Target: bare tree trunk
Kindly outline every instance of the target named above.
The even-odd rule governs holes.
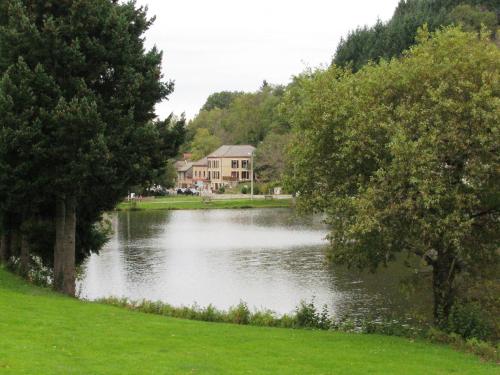
[[[55,219],[55,232],[54,257],[53,276],[54,274],[53,286],[56,291],[63,292],[64,279],[63,268],[64,248],[65,230],[66,208],[65,202],[63,198],[57,198],[56,202]]]
[[[75,261],[76,251],[75,244],[76,246],[76,199],[73,197],[69,197],[66,202],[66,213],[64,233],[64,245],[63,268],[64,281],[63,284],[63,292],[68,295],[74,296],[76,287],[75,283],[76,277]]]
[[[19,256],[19,234],[17,229],[12,229],[10,233],[9,250],[10,257],[11,256]]]
[[[434,305],[434,315],[435,323],[439,326],[443,326],[447,324],[448,318],[455,299],[454,281],[456,274],[456,267],[453,255],[449,252],[444,251],[439,253],[437,258],[433,265],[433,283]]]
[[[7,264],[9,260],[10,256],[10,233],[6,231],[1,235],[0,240],[0,263]]]
[[[21,276],[25,277],[27,276],[30,269],[30,256],[29,243],[27,239],[27,234],[22,232],[21,237],[20,258],[20,267],[19,272]]]

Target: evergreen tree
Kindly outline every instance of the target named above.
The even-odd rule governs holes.
[[[387,59],[400,56],[402,52],[414,44],[418,28],[426,23],[430,31],[435,30],[442,26],[452,24],[463,24],[466,30],[472,25],[477,29],[478,23],[485,22],[494,36],[499,23],[500,11],[500,2],[496,0],[401,0],[398,5],[392,18],[386,24],[379,21],[372,27],[362,27],[348,34],[347,38],[342,40],[337,48],[333,63],[344,67],[350,65],[355,72],[369,61],[377,62],[382,58]],[[464,14],[464,5],[468,5],[467,15]]]
[[[30,107],[21,100],[11,99],[15,90],[9,90],[9,80],[16,64],[26,71],[27,77],[31,71],[50,82],[51,91],[29,82],[31,78],[19,81],[18,87],[36,98],[35,112],[22,123],[9,126],[2,124],[2,132],[28,137],[37,129],[35,145],[22,154],[9,144],[9,137],[0,138],[2,155],[14,155],[14,160],[2,157],[1,168],[26,171],[24,175],[9,173],[19,186],[31,185],[33,179],[37,194],[25,190],[19,195],[31,202],[36,195],[44,197],[39,206],[49,210],[54,221],[55,236],[53,258],[55,288],[69,294],[74,294],[75,262],[103,243],[92,227],[104,210],[112,209],[126,193],[129,186],[140,184],[149,179],[166,165],[166,159],[174,155],[184,131],[168,121],[160,122],[155,120],[154,106],[173,90],[172,83],[162,81],[161,66],[162,54],[155,49],[145,51],[143,35],[154,21],[147,18],[145,9],[136,7],[133,1],[123,3],[107,0],[5,0],[2,5],[4,11],[0,19],[0,73],[5,73],[5,89],[3,96],[7,110],[1,115],[5,118],[17,119],[20,113],[15,107],[7,108],[12,101],[28,112]],[[8,203],[2,212],[5,222],[11,221],[10,216],[25,217],[24,211]],[[13,196],[11,181],[1,185],[8,197]],[[36,213],[36,209],[28,208],[27,212]],[[9,198],[8,202],[15,202],[20,199]]]

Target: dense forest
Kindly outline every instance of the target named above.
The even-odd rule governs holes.
[[[377,61],[382,58],[387,59],[398,56],[405,50],[415,43],[415,38],[417,31],[423,24],[427,24],[430,31],[435,30],[444,25],[461,24],[466,31],[479,30],[482,23],[492,31],[492,36],[495,36],[496,29],[500,15],[500,0],[402,0],[398,5],[392,18],[386,23],[379,21],[373,26],[360,27],[350,33],[338,46],[333,63],[342,66],[352,65],[353,70],[358,70],[369,61]]]
[[[300,81],[300,74],[288,86],[272,85],[264,81],[259,90],[249,93],[224,91],[210,95],[198,114],[188,125],[186,141],[182,151],[192,151],[195,159],[200,159],[223,144],[251,144],[257,147],[256,156],[256,175],[262,182],[281,181],[285,163],[285,150],[290,140],[290,128],[289,121],[282,104],[285,95],[292,95],[293,89]],[[491,31],[491,37],[495,39],[500,15],[500,0],[401,0],[392,18],[386,23],[379,21],[373,27],[365,26],[350,32],[346,38],[342,40],[336,51],[333,64],[343,67],[350,67],[356,72],[369,61],[378,62],[381,58],[388,59],[398,56],[415,43],[415,37],[419,28],[426,24],[430,31],[449,24],[459,24],[467,31],[479,31],[483,24]]]

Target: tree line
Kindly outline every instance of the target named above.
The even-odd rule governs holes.
[[[162,53],[155,49],[145,50],[143,35],[153,22],[142,7],[137,7],[133,1],[121,2],[105,0],[4,0],[0,8],[0,262],[13,264],[25,276],[34,265],[51,268],[54,288],[69,295],[75,294],[75,267],[93,252],[97,252],[107,239],[106,227],[101,225],[103,212],[110,210],[127,194],[129,186],[146,183],[164,172],[166,158],[176,155],[184,135],[184,121],[171,117],[163,121],[156,120],[154,105],[164,99],[173,91],[173,82],[164,80],[161,70]]]
[[[401,0],[398,5],[392,18],[387,22],[378,21],[374,26],[368,26],[360,27],[349,33],[347,37],[340,42],[333,60],[333,64],[344,67],[349,66],[354,70],[358,70],[370,61],[377,62],[381,59],[388,59],[401,56],[402,52],[414,44],[417,31],[423,24],[427,24],[430,31],[436,30],[443,26],[454,24],[460,24],[468,31],[479,31],[482,24],[487,27],[495,38],[500,16],[500,5],[498,0]]]

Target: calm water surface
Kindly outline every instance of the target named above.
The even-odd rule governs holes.
[[[113,215],[114,236],[99,255],[92,255],[84,265],[79,283],[81,298],[94,299],[105,297],[127,297],[134,300],[160,300],[177,306],[197,304],[205,306],[211,303],[219,308],[227,308],[245,300],[250,307],[271,309],[279,313],[291,312],[300,301],[314,298],[317,305],[327,304],[332,313],[340,314],[363,315],[389,310],[400,312],[421,306],[423,299],[431,298],[427,290],[420,290],[408,300],[400,291],[400,280],[410,272],[400,263],[374,275],[330,266],[326,260],[325,253],[327,229],[317,217],[299,218],[289,209],[256,209],[250,210],[145,211],[120,212]]]

